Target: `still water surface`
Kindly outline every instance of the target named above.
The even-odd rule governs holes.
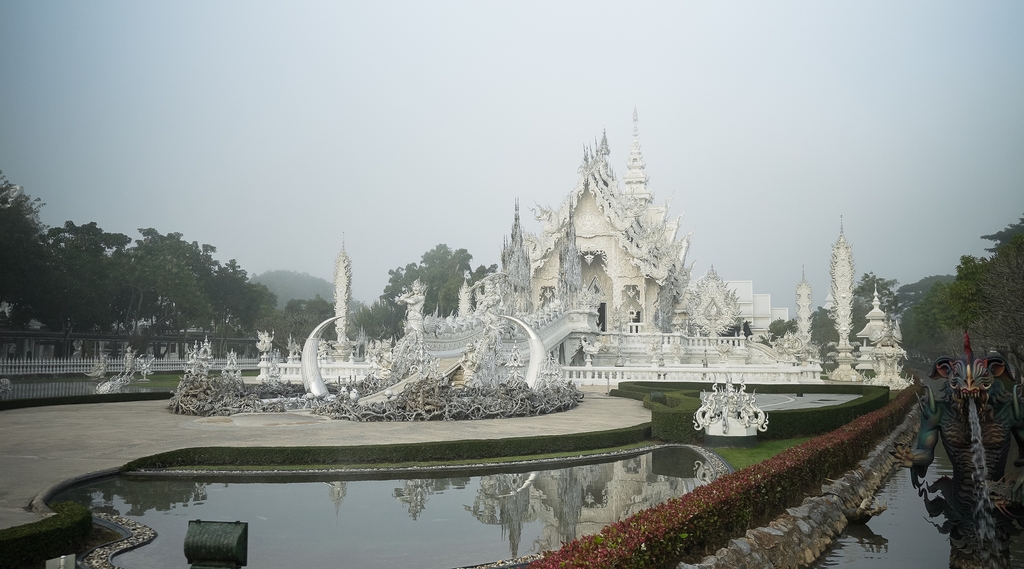
[[[937,527],[945,521],[944,517],[929,518],[923,499],[912,485],[909,470],[901,468],[896,471],[877,497],[888,502],[888,510],[862,525],[850,524],[828,553],[822,556],[812,568],[870,569],[887,568],[914,569],[940,569],[949,567],[949,537],[939,533]],[[940,442],[936,447],[935,460],[928,470],[926,480],[931,483],[942,476],[952,476],[951,465]],[[1024,569],[1024,540],[1019,535],[1010,544],[1011,566],[1016,569]]]
[[[436,478],[378,480],[326,480],[298,482],[195,480],[109,477],[59,493],[52,501],[73,500],[97,511],[133,518],[155,529],[159,537],[151,544],[116,557],[116,563],[129,569],[165,569],[187,566],[182,550],[188,519],[249,522],[248,569],[276,568],[296,565],[363,568],[394,567],[437,569],[479,564],[557,548],[564,542],[598,531],[604,526],[700,486],[696,469],[703,457],[687,448],[669,448],[616,461],[531,472],[467,472]]]

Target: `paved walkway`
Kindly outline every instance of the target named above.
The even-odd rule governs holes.
[[[118,467],[136,458],[185,447],[208,446],[264,446],[355,445],[470,439],[488,439],[595,431],[621,428],[648,422],[651,414],[637,401],[606,396],[589,390],[580,406],[570,411],[537,417],[474,421],[398,423],[359,423],[327,419],[304,412],[200,418],[170,414],[164,401],[156,401],[39,407],[0,412],[0,528],[38,521],[39,515],[25,510],[36,495],[65,480],[93,472]]]

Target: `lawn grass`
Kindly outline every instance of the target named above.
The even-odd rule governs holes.
[[[812,437],[802,437],[798,438],[784,439],[758,442],[757,446],[753,448],[718,448],[712,449],[723,457],[735,470],[739,470],[747,466],[758,463],[774,456],[785,450],[808,441]]]

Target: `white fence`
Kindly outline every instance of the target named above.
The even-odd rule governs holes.
[[[716,381],[724,382],[726,375],[730,375],[735,383],[742,381],[749,384],[792,383],[822,383],[820,376],[820,368],[814,367],[755,365],[721,367],[715,366],[705,368],[698,365],[653,367],[563,366],[563,377],[581,385],[603,385],[615,388],[620,381],[656,381],[705,382],[711,384]]]
[[[65,359],[61,358],[47,359],[38,358],[26,359],[14,359],[0,360],[0,377],[7,377],[24,375],[53,376],[65,374],[85,374],[91,372],[99,362],[100,358],[75,358]],[[168,358],[154,359],[150,369],[155,373],[180,372],[184,370],[187,365],[187,358]],[[123,358],[107,358],[107,376],[114,375],[123,371],[124,365]],[[241,370],[257,370],[258,358],[247,358],[239,357],[236,362]],[[226,364],[226,359],[215,359],[213,369],[222,369]]]
[[[0,399],[25,399],[91,395],[95,394],[96,381],[77,381],[43,382],[29,381],[23,382],[11,381],[11,392],[1,395]],[[160,389],[146,387],[146,383],[133,383],[120,389],[122,393],[129,393],[155,391],[170,391],[166,388]]]

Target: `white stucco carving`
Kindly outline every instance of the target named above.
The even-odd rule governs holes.
[[[829,375],[831,379],[841,381],[857,381],[862,379],[858,373],[851,367],[856,358],[852,355],[853,347],[849,340],[852,324],[852,311],[854,279],[854,263],[852,250],[846,240],[841,226],[840,235],[832,250],[831,271],[831,292],[834,304],[830,311],[835,322],[839,337],[836,360],[838,364],[838,368]]]
[[[690,319],[705,336],[718,336],[737,323],[739,312],[738,301],[734,292],[729,289],[725,283],[717,274],[712,266],[703,277],[699,279],[692,289],[691,294]]]

